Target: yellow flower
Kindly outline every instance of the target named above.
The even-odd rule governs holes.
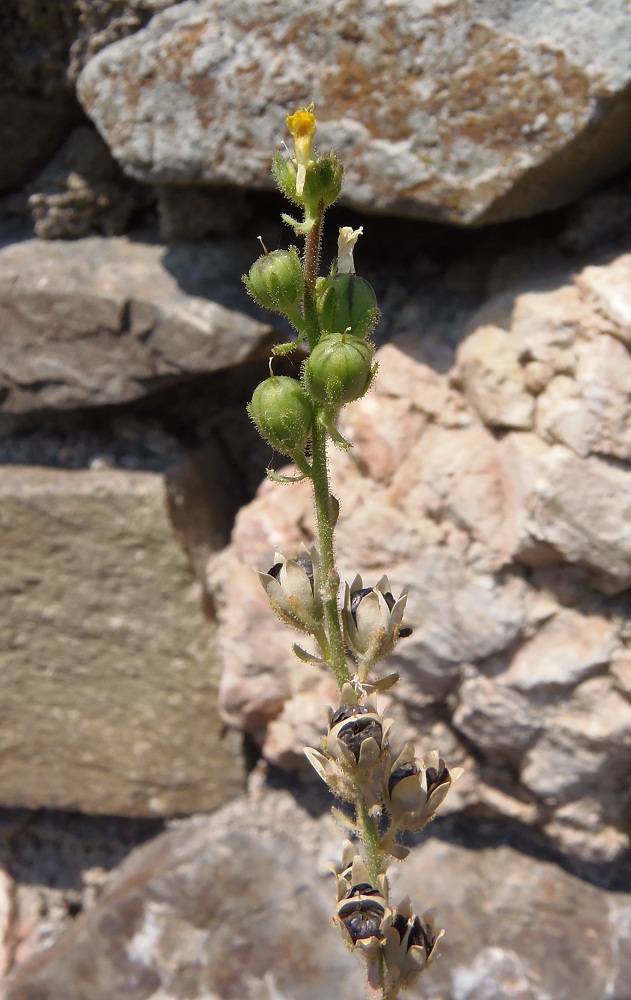
[[[303,193],[307,167],[311,160],[312,143],[316,128],[316,120],[313,111],[314,106],[312,102],[307,108],[299,109],[292,115],[288,115],[286,121],[288,129],[293,137],[296,161],[298,166],[296,180],[296,194],[300,197]]]

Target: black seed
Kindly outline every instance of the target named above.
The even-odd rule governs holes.
[[[346,705],[339,707],[334,714],[331,721],[331,729],[340,722],[358,715],[366,714],[368,710],[366,707],[358,705]]]
[[[414,945],[419,945],[424,948],[427,957],[430,953],[434,943],[429,936],[419,917],[417,915],[414,920],[408,941],[408,949]]]
[[[382,726],[373,718],[360,718],[358,719],[352,719],[343,726],[338,735],[338,737],[351,751],[354,755],[357,762],[359,759],[361,746],[364,741],[369,738],[373,738],[380,747],[382,736]]]
[[[389,610],[392,611],[393,608],[396,602],[394,597],[391,592],[385,592],[383,595],[384,599]]]
[[[359,883],[351,887],[346,894],[345,898],[347,899],[356,896],[368,896],[381,895],[380,891],[369,883]]]
[[[397,913],[394,918],[393,922],[393,926],[397,931],[401,940],[402,940],[404,936],[408,926],[408,920],[401,914]]]
[[[374,588],[364,588],[350,593],[350,603],[351,613],[356,624],[357,624],[356,617],[356,613],[359,605],[365,596],[373,592]]]
[[[438,787],[449,780],[450,774],[442,757],[439,761],[438,768],[429,767],[426,771],[427,785],[427,794],[428,796]]]
[[[407,626],[399,629],[399,637],[404,638],[409,637],[413,632],[412,628]]]
[[[419,774],[419,768],[415,761],[409,761],[397,767],[391,774],[388,783],[388,790],[391,795],[395,786],[403,779],[412,775]]]
[[[312,561],[304,557],[297,557],[295,560],[296,564],[304,570],[311,584],[313,591],[313,578],[314,578]],[[268,575],[269,575],[277,579],[284,563],[275,563],[268,571]]]
[[[347,928],[354,943],[359,940],[366,939],[373,936],[379,936],[379,929],[385,912],[383,905],[371,900],[360,900],[354,904],[346,904],[338,910],[340,918]]]

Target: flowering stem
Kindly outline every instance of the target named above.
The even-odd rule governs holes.
[[[320,584],[328,646],[328,663],[336,679],[340,690],[350,677],[341,629],[337,599],[339,588],[339,577],[335,566],[333,540],[334,531],[330,497],[327,457],[327,430],[319,418],[323,407],[315,405],[312,435],[312,455],[310,473],[313,485],[321,574]],[[305,289],[303,306],[307,338],[311,349],[316,346],[320,337],[320,327],[315,297],[315,286],[319,257],[324,208],[321,204],[316,221],[305,238],[304,269]]]
[[[339,587],[339,577],[335,566],[333,544],[333,524],[329,488],[326,448],[326,430],[317,417],[319,408],[317,406],[312,435],[312,451],[311,476],[313,487],[320,558],[322,599],[326,629],[328,640],[329,665],[336,678],[340,690],[351,679],[346,660],[346,655],[341,630],[337,599]]]
[[[382,872],[383,854],[376,821],[370,816],[363,794],[359,793],[356,809],[356,813],[361,839],[365,849],[365,860],[372,882],[376,884],[378,876]]]

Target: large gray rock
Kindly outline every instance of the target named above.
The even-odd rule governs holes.
[[[328,921],[332,906],[332,878],[323,874],[325,861],[339,861],[340,835],[327,815],[316,822],[284,793],[268,793],[234,803],[213,817],[189,821],[135,851],[116,872],[93,909],[79,919],[50,949],[26,961],[7,982],[5,1000],[144,1000],[199,998],[206,1000],[281,1000],[317,1000],[331,996],[354,1000],[362,993],[360,964],[344,948]],[[631,987],[630,894],[603,891],[547,863],[523,855],[511,847],[470,849],[431,839],[391,870],[393,903],[409,893],[419,911],[434,905],[441,925],[447,930],[438,959],[408,996],[454,997],[463,1000],[516,996],[529,1000],[601,1000],[605,996],[626,997]]]
[[[190,375],[222,370],[267,352],[271,328],[237,310],[248,301],[243,290],[239,290],[240,259],[226,254],[225,248],[209,245],[203,249],[183,245],[168,251],[164,246],[118,238],[89,237],[84,240],[51,244],[28,239],[0,248],[0,389],[5,413],[22,413],[45,408],[66,409],[79,406],[121,403],[144,396],[147,392]],[[212,299],[231,303],[229,308]]]
[[[631,13],[625,0],[600,0],[578,15],[564,0],[536,0],[509,6],[496,0],[445,5],[437,0],[418,6],[398,0],[387,5],[371,0],[359,11],[353,2],[237,0],[228,6],[220,0],[189,0],[157,14],[145,29],[102,50],[88,62],[78,81],[79,98],[124,169],[139,179],[181,184],[202,183],[270,187],[269,154],[286,136],[283,116],[298,105],[315,101],[320,123],[317,138],[322,149],[332,145],[342,151],[347,174],[344,196],[350,205],[467,225],[526,216],[570,202],[595,183],[620,170],[631,161],[625,126],[630,110],[631,55]]]
[[[0,558],[0,682],[3,719],[0,735],[0,802],[6,806],[46,807],[133,816],[170,815],[214,808],[239,792],[242,776],[241,757],[235,742],[222,739],[217,707],[218,664],[214,643],[215,628],[203,615],[201,588],[176,537],[169,517],[163,476],[152,473],[108,471],[69,471],[5,466],[0,477],[0,518],[3,540]],[[213,495],[206,491],[207,519],[214,522],[215,544],[225,535],[226,494],[221,490],[221,469],[216,470]],[[183,474],[173,484],[171,503],[184,494]]]
[[[341,503],[336,548],[343,578],[350,581],[358,570],[369,584],[387,572],[395,592],[410,583],[407,617],[415,632],[399,644],[388,665],[403,677],[385,709],[397,719],[399,739],[414,739],[425,752],[437,745],[449,763],[466,765],[466,773],[447,800],[447,810],[474,809],[513,818],[545,832],[560,848],[593,860],[617,857],[628,849],[628,765],[631,736],[627,590],[631,584],[631,463],[626,346],[631,282],[622,282],[628,256],[582,271],[573,283],[566,274],[540,291],[497,298],[472,316],[452,369],[441,374],[426,363],[424,340],[404,335],[379,350],[380,370],[371,393],[342,412],[341,430],[355,447],[331,452],[332,486]],[[251,567],[268,570],[275,548],[290,555],[314,533],[309,483],[282,488],[266,481],[253,502],[238,514],[230,547],[210,561],[208,582],[218,601],[223,672],[220,697],[225,718],[255,736],[269,760],[287,767],[303,768],[302,746],[317,744],[324,724],[323,703],[336,704],[335,684],[311,665],[297,664],[291,650],[292,636],[276,621]],[[572,385],[552,425],[544,398],[560,376]],[[580,435],[572,421],[581,413]]]

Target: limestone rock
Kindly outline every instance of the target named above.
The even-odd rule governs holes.
[[[221,725],[215,713],[218,665],[214,648],[214,627],[203,618],[201,590],[169,523],[163,477],[156,474],[114,470],[91,472],[4,467],[0,484],[0,517],[3,529],[2,564],[2,702],[5,714],[1,733],[0,800],[5,804],[141,816],[183,813],[212,808],[240,790],[241,759],[234,743],[221,739]]]
[[[399,0],[386,6],[373,0],[358,10],[353,2],[256,3],[189,0],[156,14],[145,29],[106,48],[89,60],[78,81],[79,98],[123,168],[138,179],[178,184],[225,183],[270,187],[269,151],[285,137],[284,114],[313,99],[319,112],[319,143],[343,151],[347,172],[345,199],[356,207],[463,224],[474,224],[526,216],[570,202],[595,183],[622,169],[630,160],[624,129],[628,108],[630,14],[624,0],[604,0],[582,18],[571,17],[563,0],[544,5],[534,0],[510,12],[497,0],[453,6],[435,1],[419,9]]]
[[[126,402],[185,376],[228,368],[267,351],[271,328],[235,310],[241,306],[247,310],[246,297],[239,288],[240,258],[227,258],[225,248],[181,246],[168,253],[163,246],[119,238],[90,237],[79,241],[55,243],[54,252],[42,241],[26,240],[0,249],[0,389],[5,413],[21,413],[48,407],[59,409]],[[223,277],[231,271],[232,280]]]
[[[355,1000],[361,990],[362,969],[327,922],[332,908],[332,877],[323,878],[324,862],[339,861],[341,838],[327,815],[315,821],[285,793],[265,793],[234,803],[212,817],[190,820],[135,851],[114,875],[93,909],[85,914],[48,950],[23,963],[7,981],[6,1000],[57,1000],[84,1000],[201,997],[211,999],[282,997],[286,1000],[309,1000],[334,995],[342,1000]],[[424,973],[412,996],[455,996],[468,1000],[514,994],[532,1000],[563,996],[570,982],[575,1000],[600,1000],[609,989],[615,997],[627,995],[631,962],[629,926],[630,894],[608,892],[509,846],[473,849],[432,838],[414,849],[406,863],[392,868],[392,899],[395,903],[409,893],[418,912],[435,906],[439,923],[447,929],[439,960]]]

